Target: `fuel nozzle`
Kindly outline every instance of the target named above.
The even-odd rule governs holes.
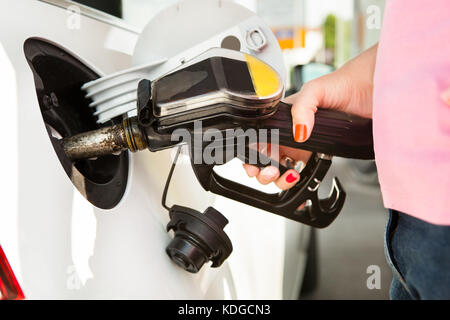
[[[65,154],[73,161],[78,160],[94,158],[107,155],[119,153],[127,149],[133,152],[147,148],[147,140],[146,136],[139,126],[136,117],[132,117],[123,120],[121,124],[112,125],[95,130],[86,132],[62,139]]]

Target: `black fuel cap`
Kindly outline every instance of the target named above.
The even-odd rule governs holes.
[[[174,237],[166,248],[166,251],[172,261],[185,270],[192,273],[197,273],[206,262],[212,261],[212,267],[219,267],[231,253],[233,249],[231,241],[222,229],[228,224],[228,220],[218,211],[211,207],[208,207],[203,214],[190,208],[174,205],[170,210],[169,214],[171,219],[167,226],[167,231],[174,230]]]

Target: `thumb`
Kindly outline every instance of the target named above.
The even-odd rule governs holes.
[[[323,88],[314,81],[310,81],[303,86],[299,93],[296,94],[287,98],[286,101],[293,104],[291,111],[292,115],[294,140],[297,142],[304,142],[310,137],[314,124],[315,114],[323,96]]]

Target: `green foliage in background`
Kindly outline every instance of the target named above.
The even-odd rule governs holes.
[[[343,65],[350,58],[351,54],[351,37],[352,33],[351,26],[351,21],[347,20],[338,19],[336,26],[336,47],[334,51],[335,52],[334,63],[334,67],[339,67]]]
[[[336,16],[332,14],[329,14],[326,18],[324,23],[323,25],[323,29],[325,44],[325,48],[328,49],[332,49],[332,51],[335,47],[336,29]]]

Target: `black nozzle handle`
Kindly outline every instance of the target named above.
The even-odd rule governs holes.
[[[334,110],[319,108],[315,115],[315,123],[310,138],[306,141],[302,143],[297,142],[293,139],[291,110],[292,105],[280,101],[277,107],[277,111],[269,118],[260,121],[260,128],[271,129],[279,129],[279,139],[280,145],[297,148],[319,153],[335,156],[358,159],[374,159],[373,139],[372,130],[372,120],[354,115]]]
[[[306,150],[313,152],[312,158],[308,162],[301,174],[301,179],[290,189],[277,194],[268,194],[248,187],[222,177],[213,171],[214,165],[197,165],[193,163],[193,167],[199,181],[206,190],[232,199],[314,227],[321,228],[328,226],[337,216],[343,207],[346,195],[338,179],[334,179],[333,189],[329,197],[325,199],[318,199],[318,187],[325,176],[331,164],[331,156],[361,159],[374,159],[372,131],[372,120],[337,111],[319,108],[315,116],[315,125],[309,139],[303,143],[296,142],[293,137],[292,126],[291,105],[282,102],[277,105],[277,111],[268,118],[258,121],[256,127],[262,129],[270,129],[269,133],[278,128],[279,144],[284,146]],[[309,200],[311,204],[300,210],[297,208]]]
[[[345,199],[345,192],[337,179],[335,179],[332,192],[328,198],[319,200],[317,191],[320,183],[323,179],[331,164],[331,160],[325,159],[318,159],[315,161],[310,161],[302,172],[302,179],[294,186],[290,189],[279,193],[269,194],[249,187],[227,179],[219,175],[213,169],[215,165],[205,165],[192,163],[193,168],[198,180],[205,190],[234,200],[281,216],[299,222],[318,228],[323,228],[329,225],[337,216],[343,207]],[[311,204],[300,210],[298,208],[310,199]]]

